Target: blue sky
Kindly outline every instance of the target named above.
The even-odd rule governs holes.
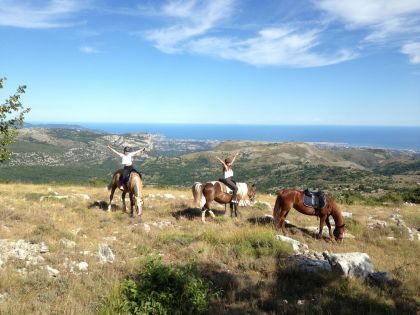
[[[127,1],[93,0],[80,1],[70,0],[0,0],[0,75],[8,78],[0,96],[4,100],[20,83],[29,86],[23,102],[32,108],[28,121],[59,122],[106,122],[276,124],[341,125],[420,125],[420,0],[306,0],[211,0]]]

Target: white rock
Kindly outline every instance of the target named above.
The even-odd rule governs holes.
[[[166,193],[165,195],[164,193],[162,197],[165,199],[175,199],[176,197],[172,194]]]
[[[80,262],[77,266],[79,270],[79,271],[86,272],[88,271],[88,266],[89,266],[87,262],[81,261],[83,262]]]
[[[102,243],[98,245],[98,255],[101,263],[112,263],[115,259],[114,253],[113,253],[111,248],[108,244]]]
[[[117,237],[115,236],[112,236],[108,237],[104,237],[103,239],[107,241],[116,241],[117,239]]]
[[[60,244],[67,248],[75,248],[76,246],[76,242],[71,240],[66,239],[62,238],[64,239],[60,239]]]
[[[146,232],[150,232],[151,229],[149,224],[145,223],[144,222],[143,227]]]
[[[86,194],[76,194],[75,196],[81,199],[86,200],[90,200],[90,196]]]
[[[357,277],[366,278],[369,274],[375,272],[374,267],[369,256],[365,253],[355,252],[349,253],[331,254],[325,253],[323,253],[325,259],[327,259],[331,266],[332,271],[345,277],[351,277],[349,278]]]
[[[53,268],[49,266],[46,266],[46,269],[48,273],[51,277],[57,277],[59,275],[59,271],[58,270]]]
[[[354,215],[350,212],[342,211],[342,216],[345,218],[352,218],[353,216]]]
[[[8,299],[9,295],[6,291],[5,293],[0,293],[0,304],[3,303]]]
[[[41,253],[45,253],[49,252],[49,250],[48,246],[44,243],[42,242],[40,245],[40,247],[39,252]]]
[[[388,225],[388,223],[384,221],[375,219],[368,219],[367,226],[372,229],[377,228],[386,228]]]
[[[71,230],[71,233],[76,236],[78,235],[78,234],[81,230],[81,229],[79,226],[78,228]]]
[[[303,244],[300,242],[291,238],[281,235],[276,235],[276,239],[287,243],[291,244],[293,249],[295,252],[299,252],[304,249],[306,249],[309,247],[305,244]]]
[[[316,257],[309,257],[304,254],[303,255],[299,255],[292,257],[291,258],[295,267],[306,272],[315,272],[324,271],[329,272],[331,271],[331,267],[329,263],[322,257],[320,259]]]

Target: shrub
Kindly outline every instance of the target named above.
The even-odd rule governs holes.
[[[207,312],[210,295],[208,285],[203,282],[197,275],[195,264],[191,264],[184,266],[178,266],[164,265],[160,259],[150,259],[135,280],[131,279],[125,280],[121,286],[121,300],[118,312],[125,312],[133,314],[202,314]]]

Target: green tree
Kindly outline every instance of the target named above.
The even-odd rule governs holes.
[[[25,85],[20,85],[14,95],[13,93],[3,104],[0,104],[0,162],[3,162],[10,158],[12,153],[10,149],[10,144],[14,142],[18,133],[18,129],[23,126],[24,118],[25,114],[29,112],[30,108],[24,108],[21,102],[21,95],[25,93],[26,87]],[[0,89],[2,89],[5,78],[0,78]]]

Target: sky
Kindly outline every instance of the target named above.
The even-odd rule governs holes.
[[[28,86],[22,102],[31,108],[26,121],[37,122],[95,122],[231,124],[332,125],[420,126],[420,0],[215,0],[125,0],[0,0],[0,77],[7,77],[4,89],[0,90],[1,103],[22,83]]]

